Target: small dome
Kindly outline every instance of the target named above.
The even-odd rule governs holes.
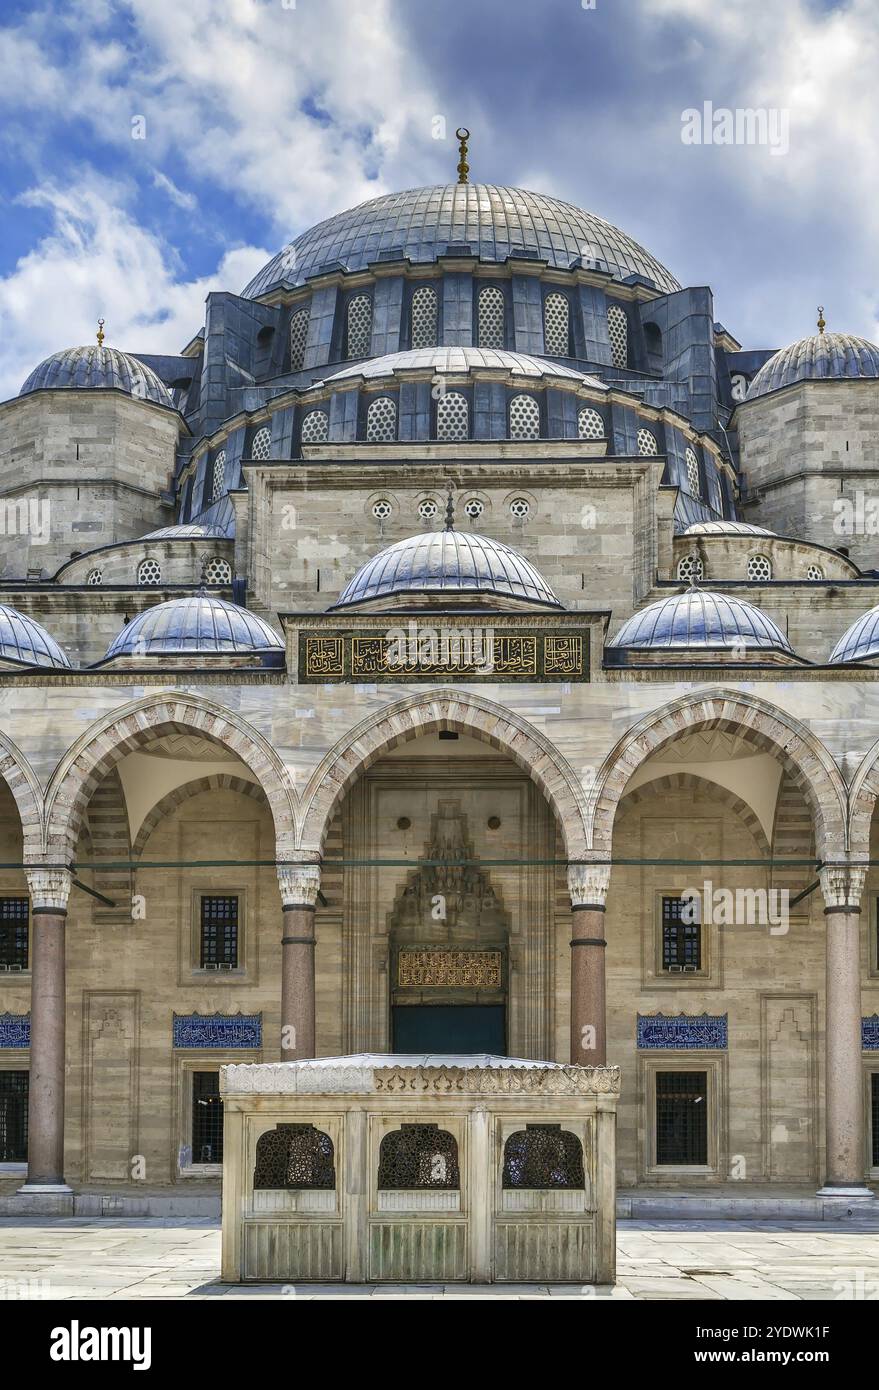
[[[214,539],[230,539],[224,529],[216,526],[200,524],[175,524],[158,529],[139,538],[141,540],[169,540]]]
[[[106,660],[121,656],[168,656],[192,652],[240,654],[254,653],[260,656],[279,657],[284,653],[284,642],[267,623],[253,613],[234,604],[206,594],[159,603],[139,614],[116,636],[106,653]],[[275,661],[266,664],[281,664]]]
[[[879,378],[879,347],[862,338],[842,333],[819,333],[803,339],[775,353],[756,374],[749,387],[746,399],[750,400],[803,380]]]
[[[67,656],[52,636],[37,622],[12,607],[0,604],[0,658],[30,666],[61,669],[70,669],[71,664]]]
[[[120,390],[136,398],[173,408],[173,400],[166,386],[150,368],[131,355],[116,349],[94,344],[60,351],[47,358],[33,370],[21,388],[20,395],[43,389],[82,389],[111,388]]]
[[[740,646],[793,653],[786,637],[772,620],[756,607],[736,598],[691,587],[683,593],[654,602],[625,622],[610,646],[627,649],[661,649],[681,651],[697,648],[707,649]]]
[[[871,660],[879,657],[879,605],[864,614],[851,625],[836,644],[829,658],[830,664],[840,664],[854,661]]]
[[[441,530],[408,537],[388,547],[362,567],[346,587],[333,609],[348,606],[381,597],[409,594],[490,594],[558,608],[563,607],[540,574],[528,560],[507,545],[473,533]]]
[[[512,373],[517,376],[535,379],[549,376],[570,378],[599,391],[608,391],[608,387],[596,377],[587,375],[569,367],[531,356],[504,350],[462,346],[458,347],[438,347],[410,350],[386,355],[347,367],[326,379],[330,382],[356,377],[373,378],[405,371],[418,371],[456,374],[479,368]]]
[[[689,525],[682,534],[686,536],[730,534],[753,535],[774,537],[776,533],[755,525],[738,521],[724,520],[722,521],[701,522]]]

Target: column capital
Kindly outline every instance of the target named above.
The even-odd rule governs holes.
[[[315,907],[321,880],[321,864],[320,855],[316,853],[308,853],[289,858],[276,866],[282,902],[285,907],[301,906]]]
[[[572,908],[585,906],[604,907],[610,880],[611,864],[603,862],[569,862],[567,872]]]
[[[72,882],[72,874],[70,869],[38,867],[25,867],[31,901],[31,910],[53,911],[59,914],[66,913]]]
[[[848,910],[855,912],[860,910],[860,901],[866,876],[866,868],[860,865],[839,863],[825,866],[818,871],[825,904],[825,911],[843,911]]]

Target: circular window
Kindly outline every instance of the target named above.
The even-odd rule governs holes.
[[[522,520],[526,518],[530,513],[530,504],[528,500],[521,497],[516,497],[510,504],[510,512],[514,518]]]
[[[207,558],[203,566],[203,579],[206,584],[227,584],[231,582],[232,574],[230,563],[225,559],[216,556]]]
[[[428,521],[436,517],[438,510],[438,504],[432,499],[425,499],[419,504],[418,511],[419,515],[423,520]]]
[[[472,520],[477,520],[484,512],[484,504],[482,500],[478,498],[470,498],[464,506],[464,513]]]
[[[103,582],[103,571],[99,568],[90,570],[87,577],[87,584],[92,586],[97,585],[101,585]]]
[[[397,821],[397,828],[401,830],[408,830],[411,826],[411,818],[404,816],[400,816]]]
[[[643,428],[638,430],[637,435],[637,442],[638,454],[641,456],[656,456],[658,453],[658,447],[655,435],[649,429]]]
[[[704,578],[704,567],[702,559],[695,555],[688,555],[681,558],[677,568],[677,579],[683,582],[700,581]]]
[[[157,560],[150,558],[144,558],[138,567],[137,574],[137,583],[142,586],[151,585],[157,585],[161,583],[161,568]]]
[[[390,517],[392,510],[391,503],[386,499],[379,499],[372,505],[372,514],[377,520],[382,521]]]
[[[767,581],[772,579],[772,569],[770,561],[766,556],[760,554],[749,557],[747,567],[747,578],[752,581]]]
[[[815,565],[809,565],[807,572],[807,578],[811,581],[820,581],[824,579],[824,574],[821,568]]]

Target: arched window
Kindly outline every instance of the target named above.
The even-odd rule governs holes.
[[[617,305],[610,305],[607,311],[608,332],[611,350],[611,359],[614,366],[620,368],[628,366],[628,321],[624,310]]]
[[[367,357],[371,347],[372,323],[372,307],[370,297],[364,294],[358,294],[349,301],[347,312],[347,359]]]
[[[203,580],[207,584],[230,584],[232,577],[231,565],[228,560],[217,556],[210,556],[205,559],[202,569]]]
[[[254,1189],[282,1189],[333,1190],[335,1185],[334,1148],[331,1137],[310,1124],[278,1124],[275,1129],[262,1134],[257,1142],[253,1184]]]
[[[544,351],[548,354],[558,356],[569,356],[569,306],[568,299],[560,293],[554,292],[546,296],[544,303]]]
[[[421,1189],[458,1189],[460,1185],[457,1143],[452,1134],[439,1128],[437,1124],[404,1124],[400,1128],[385,1135],[380,1144],[378,1182],[378,1190]]]
[[[658,325],[652,322],[644,323],[644,337],[647,356],[648,370],[655,372],[663,372],[663,342],[662,333]]]
[[[578,414],[578,438],[595,440],[604,439],[605,435],[604,423],[599,412],[590,407],[582,407]]]
[[[692,496],[700,498],[702,494],[699,461],[694,449],[688,446],[685,451],[685,455],[688,489]]]
[[[412,297],[411,306],[411,345],[413,349],[436,347],[438,342],[438,301],[436,292],[431,286],[423,286],[416,290]]]
[[[538,403],[534,397],[525,395],[517,395],[511,400],[509,410],[509,439],[531,440],[539,438],[540,432],[540,412]]]
[[[254,434],[251,444],[251,459],[257,461],[263,461],[268,459],[270,455],[271,439],[271,434],[268,427],[262,427]]]
[[[809,565],[807,571],[807,579],[811,581],[820,581],[824,579],[824,574],[822,569],[815,565]]]
[[[370,442],[390,442],[396,440],[397,424],[397,409],[395,401],[389,397],[379,397],[370,404],[367,413],[366,439]]]
[[[226,452],[223,448],[216,456],[213,464],[212,475],[212,482],[210,498],[211,503],[215,502],[223,495],[225,487],[225,476]]]
[[[696,582],[701,582],[704,576],[704,567],[702,559],[696,555],[690,554],[681,558],[677,567],[677,577],[679,581],[688,583],[692,580]]]
[[[437,401],[437,439],[459,441],[469,439],[469,405],[465,396],[458,392],[444,392]]]
[[[322,410],[312,410],[303,418],[301,430],[301,442],[304,444],[328,442],[328,414]]]
[[[644,428],[638,430],[637,435],[637,440],[638,454],[641,456],[654,456],[658,455],[658,446],[656,438],[652,431]]]
[[[291,316],[289,334],[290,350],[290,370],[295,372],[303,369],[310,314],[308,308],[303,308],[294,312]]]
[[[159,562],[153,558],[144,558],[139,564],[137,572],[137,583],[141,586],[152,586],[161,584],[161,568]]]
[[[762,582],[772,580],[772,568],[770,560],[765,555],[757,554],[749,557],[747,565],[747,580]]]
[[[569,1131],[563,1131],[560,1124],[532,1124],[510,1135],[504,1146],[502,1185],[504,1189],[544,1189],[583,1188],[585,1182],[582,1145],[576,1135]]]
[[[503,292],[494,285],[480,289],[478,300],[478,344],[479,348],[502,350],[505,345],[505,308]]]
[[[91,586],[103,585],[103,571],[99,568],[94,569],[90,570],[87,576],[87,584]]]

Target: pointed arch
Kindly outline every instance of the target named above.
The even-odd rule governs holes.
[[[25,860],[35,860],[40,857],[44,843],[43,811],[44,801],[42,790],[38,779],[26,757],[8,736],[0,730],[0,777],[6,784],[16,804],[21,824]]]
[[[407,698],[367,717],[342,737],[326,754],[310,779],[301,799],[301,850],[320,851],[336,807],[358,776],[389,750],[413,738],[445,730],[465,733],[477,738],[511,757],[536,782],[556,814],[569,860],[581,858],[586,848],[585,794],[570,764],[545,736],[514,712],[474,694],[447,690],[436,690]]]
[[[849,843],[852,857],[856,859],[869,859],[872,820],[879,794],[879,739],[877,739],[863,756],[852,779],[849,794]]]
[[[730,809],[741,821],[751,834],[758,846],[762,857],[769,861],[772,855],[772,847],[756,813],[750,805],[731,790],[707,777],[687,772],[674,772],[660,775],[624,793],[619,802],[617,813],[617,819],[637,804],[645,803],[652,797],[681,791],[706,792],[714,800]]]
[[[266,799],[263,788],[259,784],[231,774],[215,773],[183,783],[170,791],[157,802],[146,815],[137,832],[132,849],[132,859],[140,858],[152,833],[163,819],[177,809],[188,799],[212,790],[228,790],[253,799],[260,803],[265,803]]]

